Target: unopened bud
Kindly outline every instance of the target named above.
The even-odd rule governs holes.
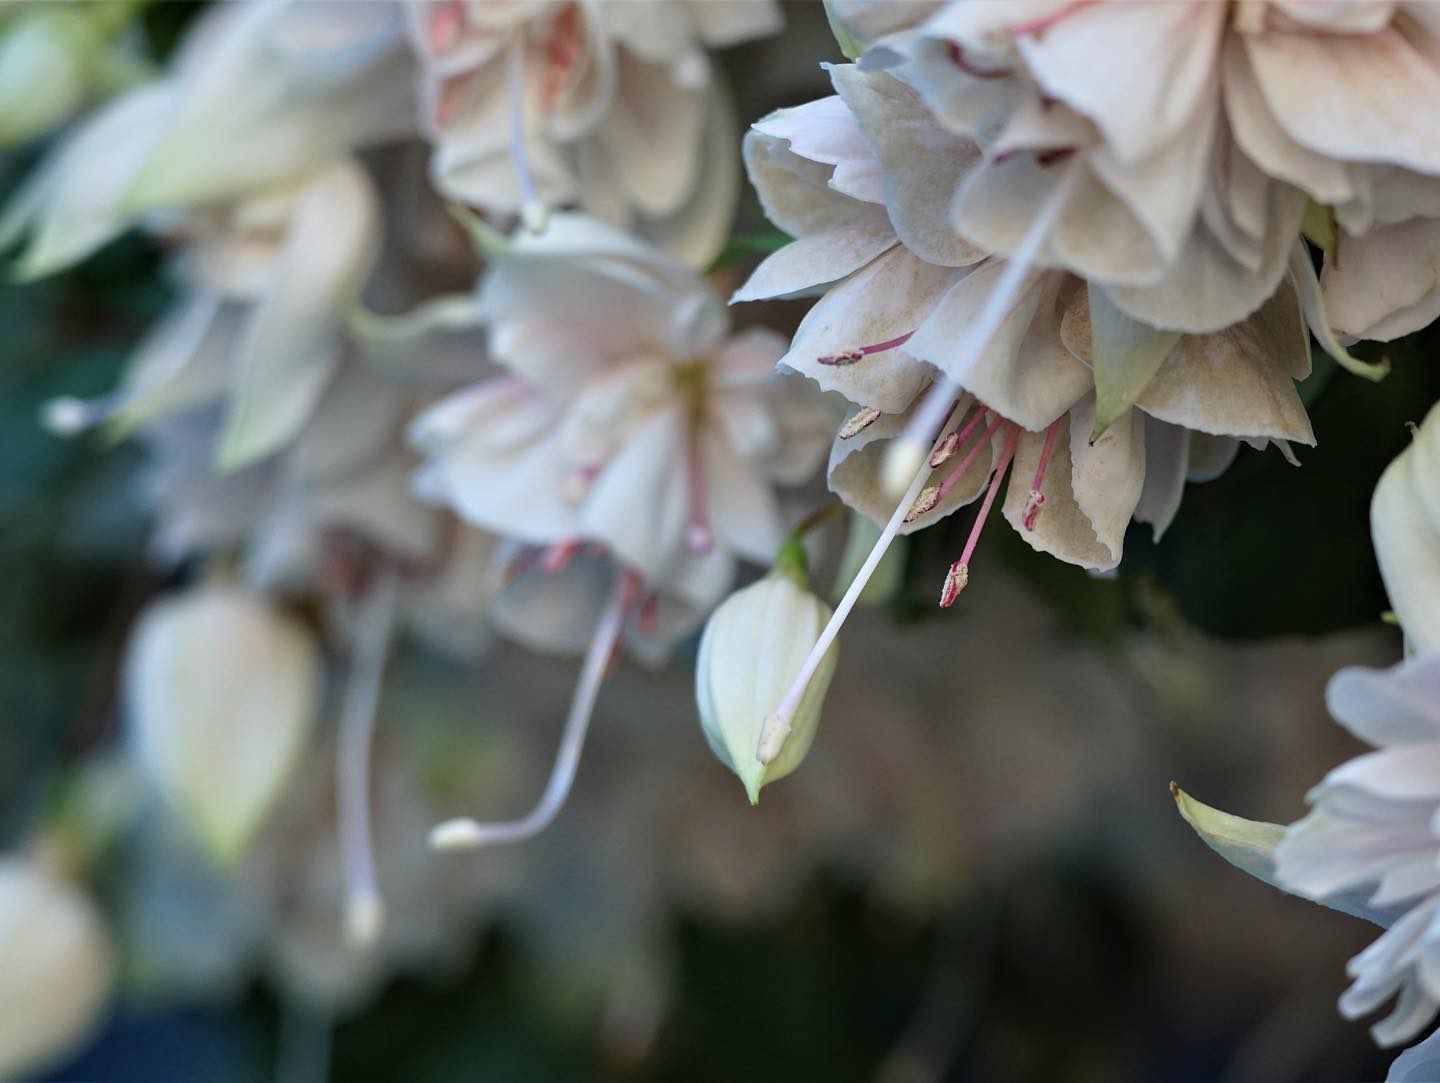
[[[753,804],[763,786],[796,770],[813,741],[823,700],[834,671],[838,648],[832,645],[817,668],[795,710],[785,719],[776,712],[828,621],[832,610],[804,586],[803,575],[793,568],[783,565],[761,580],[731,595],[712,613],[702,637],[697,664],[697,702],[702,727],[714,753],[741,779]]]
[[[307,628],[274,609],[265,599],[236,586],[213,584],[154,603],[144,614],[131,638],[125,663],[127,721],[144,775],[216,856],[228,864],[238,859],[280,796],[299,759],[316,717],[321,681],[320,654]]]

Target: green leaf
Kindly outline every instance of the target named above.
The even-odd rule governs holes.
[[[1333,259],[1338,242],[1338,229],[1333,208],[1310,199],[1307,203],[1302,220],[1301,232],[1309,241]]]
[[[1091,344],[1096,396],[1092,442],[1137,401],[1181,337],[1179,332],[1157,330],[1132,319],[1116,307],[1101,288],[1092,284],[1089,289],[1089,305],[1091,325]]]

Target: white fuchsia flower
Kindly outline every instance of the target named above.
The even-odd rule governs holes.
[[[480,4],[449,0],[407,4],[414,45],[422,67],[423,124],[435,148],[432,170],[437,187],[452,198],[499,216],[523,215],[531,227],[542,227],[547,207],[575,206],[656,243],[690,263],[702,265],[716,254],[726,238],[739,184],[730,108],[707,52],[778,31],[780,12],[773,0],[509,0]]]
[[[951,605],[966,583],[981,529],[1009,468],[1019,477],[1003,501],[1004,513],[1032,546],[1094,570],[1114,568],[1130,518],[1149,520],[1161,532],[1174,515],[1186,477],[1213,477],[1231,461],[1237,436],[1258,445],[1315,442],[1294,382],[1310,372],[1300,289],[1288,275],[1268,301],[1239,324],[1202,335],[1161,330],[1136,320],[1115,305],[1108,290],[1058,270],[1031,269],[1080,175],[1053,191],[1030,224],[1025,246],[1001,260],[976,247],[949,221],[947,197],[956,174],[983,156],[975,142],[938,126],[913,90],[889,74],[842,64],[831,69],[839,96],[765,118],[745,138],[746,163],[769,216],[798,239],[764,261],[735,300],[823,291],[781,363],[844,395],[861,408],[840,430],[830,461],[830,484],[850,505],[887,525],[781,707],[790,711],[894,534],[922,527],[983,496],[972,533],[941,588],[941,605]]]
[[[461,390],[419,416],[411,431],[426,460],[420,487],[477,527],[536,547],[598,542],[653,586],[683,590],[685,582],[708,580],[702,564],[731,564],[736,556],[767,562],[784,536],[775,486],[800,484],[814,474],[828,439],[828,419],[811,387],[773,372],[785,341],[767,330],[749,330],[731,336],[725,309],[697,277],[666,257],[592,220],[562,214],[541,237],[525,236],[494,253],[478,299],[479,314],[489,325],[490,355],[513,374]]]
[[[1252,823],[1198,806],[1203,815],[1181,809],[1215,847],[1241,867],[1283,889],[1379,923],[1387,930],[1348,964],[1352,984],[1339,1001],[1346,1018],[1368,1015],[1393,998],[1391,1012],[1371,1029],[1378,1044],[1391,1047],[1411,1040],[1433,1021],[1440,1004],[1440,653],[1434,614],[1440,603],[1440,455],[1440,409],[1436,409],[1381,479],[1372,506],[1372,528],[1385,582],[1414,656],[1387,671],[1352,666],[1337,673],[1326,689],[1330,714],[1374,750],[1335,768],[1306,795],[1312,811],[1288,828]],[[1419,1079],[1434,1057],[1433,1037],[1395,1061],[1390,1080]],[[1227,840],[1217,845],[1216,831]]]
[[[0,951],[6,963],[0,970],[0,1076],[10,1079],[31,1078],[84,1041],[99,1022],[110,993],[115,966],[110,937],[94,904],[82,890],[45,866],[42,860],[10,855],[0,859]]]
[[[489,237],[490,266],[478,297],[478,312],[488,325],[491,357],[514,374],[458,391],[417,418],[411,434],[427,460],[417,481],[423,493],[452,507],[463,520],[526,547],[521,571],[539,565],[534,611],[553,613],[555,576],[592,551],[601,552],[608,596],[594,627],[549,788],[530,816],[506,825],[462,820],[436,829],[437,846],[477,845],[526,837],[550,823],[568,791],[605,665],[629,622],[664,624],[665,598],[675,599],[677,615],[704,613],[723,597],[739,556],[768,562],[784,535],[775,486],[806,481],[818,465],[828,438],[828,419],[812,388],[774,373],[784,340],[763,330],[730,335],[725,308],[694,274],[664,255],[588,218],[560,214],[544,233],[505,243]]]
[[[1137,320],[1168,329],[1205,332],[1241,320],[1266,300],[1280,282],[1300,232],[1307,198],[1331,209],[1342,230],[1358,235],[1382,225],[1433,213],[1440,195],[1440,132],[1412,103],[1440,94],[1440,60],[1435,9],[1426,3],[1113,3],[1024,0],[1008,4],[946,3],[932,10],[909,7],[909,23],[874,42],[865,63],[886,66],[914,87],[946,129],[977,140],[985,149],[951,187],[953,223],[966,238],[1008,255],[1021,242],[1029,220],[1068,171],[1079,175],[1056,226],[1039,248],[1039,262],[1071,269],[1105,288],[1116,305]]]

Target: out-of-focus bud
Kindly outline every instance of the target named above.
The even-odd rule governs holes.
[[[697,664],[696,693],[702,727],[713,751],[742,781],[753,804],[763,786],[796,770],[814,739],[823,700],[836,666],[838,645],[831,646],[810,680],[778,748],[763,763],[759,746],[768,719],[774,714],[832,614],[828,606],[808,590],[801,560],[783,557],[773,571],[763,579],[731,595],[713,612],[703,632]]]
[[[0,1022],[0,1079],[30,1078],[30,1073],[50,1066],[82,1042],[100,1018],[112,980],[112,955],[108,935],[96,909],[84,894],[36,861],[13,856],[0,858]]]
[[[0,33],[0,147],[16,144],[49,131],[77,112],[89,95],[91,79],[89,71],[100,46],[89,23],[78,10],[42,7],[24,12]]]
[[[216,583],[156,603],[141,617],[126,658],[125,689],[129,726],[142,771],[220,861],[230,863],[240,856],[276,800],[297,762],[316,715],[321,678],[319,651],[306,629],[261,598],[237,586]]]

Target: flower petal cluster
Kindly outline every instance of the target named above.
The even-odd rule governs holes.
[[[575,206],[663,247],[694,265],[709,261],[725,240],[739,185],[731,109],[708,51],[777,32],[780,8],[771,0],[678,0],[573,2],[508,0],[480,5],[453,0],[427,0],[405,5],[421,74],[421,117],[434,151],[431,170],[437,187],[452,198],[499,216],[535,215],[548,206]]]

